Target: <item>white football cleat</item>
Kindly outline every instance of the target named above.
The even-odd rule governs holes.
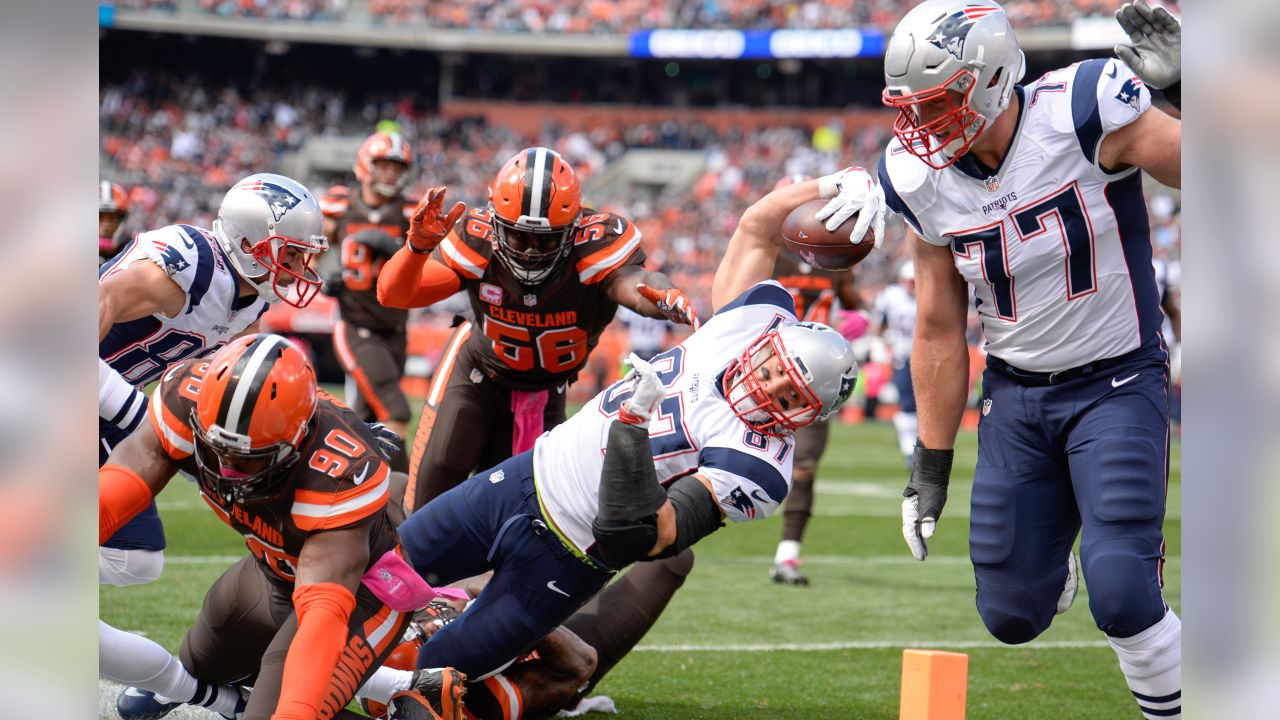
[[[1077,594],[1079,587],[1078,562],[1073,551],[1068,556],[1067,564],[1068,568],[1067,578],[1062,592],[1058,600],[1056,608],[1056,614],[1063,614],[1071,607]]]

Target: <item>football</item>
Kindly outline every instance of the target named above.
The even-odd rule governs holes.
[[[870,229],[861,243],[853,244],[849,238],[858,217],[855,213],[833,232],[826,230],[824,223],[816,220],[814,216],[828,201],[819,199],[807,202],[794,209],[787,217],[782,226],[782,236],[787,246],[809,264],[826,270],[842,270],[850,268],[864,259],[874,247]]]

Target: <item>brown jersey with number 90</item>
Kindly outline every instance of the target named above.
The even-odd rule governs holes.
[[[462,355],[498,384],[517,390],[534,391],[552,388],[574,379],[618,307],[604,294],[602,281],[618,268],[629,265],[642,266],[645,258],[639,230],[623,217],[584,208],[574,235],[573,251],[554,276],[535,286],[522,285],[492,254],[492,221],[487,209],[469,210],[435,251],[433,257],[458,273],[475,313],[475,326]]]
[[[376,442],[365,425],[352,411],[321,393],[312,427],[299,446],[299,457],[284,481],[284,489],[277,497],[259,502],[238,503],[222,496],[202,478],[193,456],[193,435],[190,420],[209,361],[193,359],[174,365],[165,373],[150,402],[148,418],[166,453],[183,470],[199,479],[200,495],[221,520],[245,538],[246,545],[271,581],[293,584],[302,547],[309,533],[342,528],[369,522],[370,566],[396,545],[395,529],[385,511],[390,492],[390,468],[378,454]]]

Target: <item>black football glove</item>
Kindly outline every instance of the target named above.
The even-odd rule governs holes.
[[[324,274],[321,278],[321,292],[326,295],[332,297],[336,297],[346,291],[345,283],[342,271],[339,270]]]
[[[952,449],[934,450],[923,447],[917,439],[914,451],[910,479],[903,494],[905,499],[902,504],[903,535],[915,560],[924,561],[928,553],[927,542],[934,534],[936,525],[947,499],[947,491],[954,453]]]
[[[368,427],[378,445],[379,454],[389,463],[394,464],[403,453],[403,438],[380,422],[368,423]]]

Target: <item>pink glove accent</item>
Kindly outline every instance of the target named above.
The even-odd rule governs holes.
[[[512,454],[515,455],[532,449],[535,439],[542,434],[544,429],[544,410],[547,403],[550,391],[546,390],[532,392],[511,390],[511,407],[514,417],[512,445]]]
[[[845,311],[839,329],[839,331],[846,340],[852,341],[862,336],[867,330],[869,323],[868,319],[863,313],[856,311]]]
[[[413,612],[426,606],[432,600],[439,597],[451,600],[466,600],[470,598],[463,590],[455,588],[433,588],[414,571],[394,549],[384,554],[362,577],[362,583],[378,598],[394,610],[400,612]]]

